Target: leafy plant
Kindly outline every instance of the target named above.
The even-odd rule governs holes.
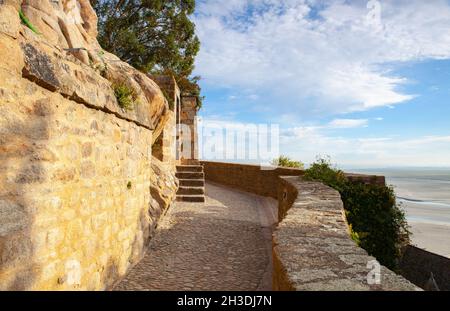
[[[332,165],[329,159],[319,158],[316,162],[312,164],[310,168],[305,171],[304,178],[308,180],[317,180],[321,181],[325,184],[339,191],[344,190],[346,183],[347,185],[347,180],[345,176],[344,172],[332,166]]]
[[[39,34],[38,30],[35,27],[29,20],[25,15],[21,9],[19,11],[19,16],[23,24],[24,24],[31,30],[36,34]]]
[[[291,160],[289,157],[281,155],[279,158],[272,160],[271,164],[275,166],[303,169],[304,168],[304,164],[302,162]]]
[[[358,245],[367,250],[369,254],[377,258],[378,261],[389,268],[396,269],[398,261],[402,254],[402,250],[410,241],[410,233],[404,212],[396,202],[395,194],[392,187],[351,182],[347,179],[342,171],[332,166],[329,160],[320,159],[305,171],[304,179],[320,181],[329,186],[339,191],[344,204],[347,220],[350,226],[352,238]]]
[[[116,98],[120,107],[126,110],[131,110],[134,104],[134,100],[136,96],[134,90],[133,90],[125,84],[124,83],[120,83],[118,84],[114,84],[113,87]]]

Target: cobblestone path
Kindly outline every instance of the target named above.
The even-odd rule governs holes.
[[[214,184],[207,183],[206,188],[206,204],[177,202],[162,221],[144,259],[132,269],[126,278],[115,286],[115,290],[271,290],[272,286],[271,273],[272,269],[271,254],[271,236],[277,213],[276,200],[261,197]]]

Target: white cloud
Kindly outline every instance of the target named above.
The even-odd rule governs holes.
[[[330,156],[334,162],[341,166],[364,167],[422,166],[434,166],[439,167],[450,166],[450,136],[426,136],[409,139],[394,137],[354,138],[326,135],[321,128],[299,127],[282,132],[280,150],[293,158],[309,163],[313,163],[318,156]]]
[[[450,136],[446,135],[436,136],[423,136],[415,138],[402,138],[390,136],[382,137],[369,137],[363,138],[339,136],[337,130],[332,124],[352,126],[364,126],[367,120],[336,120],[324,125],[292,127],[280,130],[279,143],[280,153],[308,164],[314,162],[318,156],[330,156],[332,161],[343,167],[362,167],[366,168],[377,167],[427,166],[446,167],[450,166]],[[255,132],[259,124],[251,124],[232,121],[217,116],[213,118],[204,118],[198,133],[208,134],[208,130],[202,130],[202,125],[211,128],[216,129],[245,132]],[[200,137],[203,141],[202,146],[206,146],[203,155],[203,159],[223,159],[223,153],[231,146],[226,146],[226,141],[222,140],[216,149],[213,158],[207,151],[207,137]],[[250,138],[246,138],[249,148],[256,148],[254,144],[248,143]],[[248,162],[244,159],[233,159],[238,162]]]
[[[351,128],[364,127],[368,126],[368,120],[366,119],[336,119],[331,122],[330,121],[329,127],[332,128]]]
[[[202,47],[197,62],[197,71],[208,85],[237,89],[250,88],[260,94],[260,98],[270,101],[279,100],[271,109],[279,113],[341,113],[366,110],[376,107],[397,105],[412,99],[415,94],[405,94],[400,87],[408,82],[404,77],[395,76],[387,69],[392,62],[403,62],[420,60],[450,58],[450,4],[443,0],[427,1],[417,0],[381,1],[381,20],[373,22],[365,1],[267,0],[231,0],[226,1],[204,0],[199,3],[195,20]],[[311,4],[321,4],[319,12]]]

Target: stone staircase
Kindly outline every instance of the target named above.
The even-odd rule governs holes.
[[[177,201],[188,202],[205,202],[205,182],[203,169],[203,165],[178,165],[177,168],[176,176],[179,180],[180,184],[177,194]]]

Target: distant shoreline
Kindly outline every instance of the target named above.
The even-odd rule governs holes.
[[[450,168],[415,168],[360,169],[353,171],[362,173],[382,175],[386,177],[387,184],[393,185],[396,193],[397,202],[401,204],[405,212],[412,234],[411,239],[412,244],[429,251],[450,258],[450,222]]]
[[[403,201],[414,203],[430,205],[436,205],[446,207],[450,207],[450,204],[446,203],[430,201],[427,200],[411,199],[403,197],[397,196],[397,199]]]

